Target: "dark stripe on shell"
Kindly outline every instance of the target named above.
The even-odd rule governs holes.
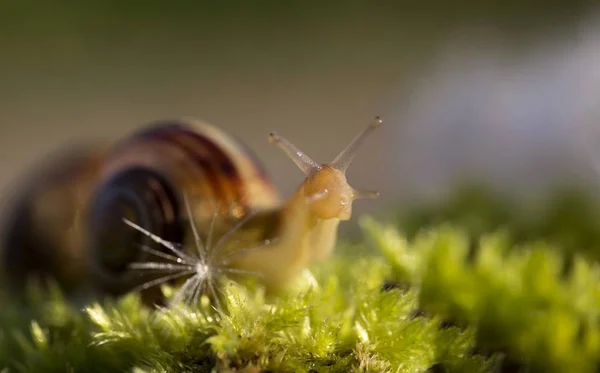
[[[131,141],[136,141],[147,138],[156,139],[173,144],[178,148],[184,151],[204,172],[208,182],[215,194],[217,199],[222,202],[227,201],[227,190],[231,190],[233,195],[232,200],[240,204],[245,210],[247,209],[246,196],[244,189],[244,183],[229,155],[224,152],[212,139],[195,130],[184,123],[175,121],[154,122],[144,129],[136,133],[131,137]],[[198,149],[204,149],[210,154],[211,158],[209,159],[199,152]],[[224,184],[220,179],[223,175],[226,179]],[[190,143],[197,144],[197,146],[190,146]],[[126,142],[120,146],[128,146]],[[192,141],[185,141],[186,138]]]

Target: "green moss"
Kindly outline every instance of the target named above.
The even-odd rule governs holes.
[[[533,371],[548,372],[593,372],[600,363],[600,328],[598,321],[600,306],[600,266],[586,262],[581,256],[575,255],[573,266],[566,272],[563,253],[546,244],[533,243],[511,251],[506,236],[500,234],[485,236],[480,241],[473,257],[469,258],[469,236],[465,231],[447,226],[424,231],[409,245],[393,226],[382,226],[370,219],[365,219],[362,224],[388,258],[403,258],[391,262],[394,279],[408,282],[419,290],[419,305],[431,313],[474,328],[476,332],[476,343],[479,350],[504,352],[513,360],[529,366]]]
[[[555,246],[565,253],[567,260],[571,261],[573,254],[580,254],[589,259],[600,262],[600,203],[589,195],[573,187],[557,188],[539,203],[526,203],[492,191],[480,185],[468,185],[458,189],[446,199],[440,203],[421,205],[402,211],[398,216],[398,227],[411,239],[424,229],[450,223],[464,230],[472,241],[478,241],[483,236],[500,230],[504,231],[511,243],[511,247],[517,247],[521,244],[541,239],[545,242]]]
[[[267,299],[259,285],[229,283],[225,288],[226,312],[216,314],[206,298],[196,307],[178,307],[162,312],[143,307],[137,295],[80,307],[66,301],[56,288],[42,292],[33,288],[26,304],[5,296],[0,299],[0,372],[208,372],[212,371],[329,372],[490,372],[526,369],[530,372],[594,372],[600,364],[600,265],[596,242],[600,243],[595,212],[583,198],[561,197],[562,203],[553,203],[536,219],[521,216],[514,205],[497,202],[498,213],[487,199],[473,194],[469,202],[421,216],[421,229],[389,220],[385,225],[364,217],[361,222],[365,235],[359,243],[341,243],[335,258],[311,268],[291,289],[281,296]]]
[[[308,276],[286,295],[267,302],[258,286],[246,288],[232,283],[226,288],[228,313],[220,316],[212,312],[206,300],[196,309],[178,307],[166,312],[156,312],[142,307],[137,296],[132,295],[113,303],[89,305],[82,312],[63,300],[57,292],[48,297],[35,296],[29,315],[22,314],[23,305],[7,306],[1,314],[0,364],[18,372],[87,371],[85,372],[141,369],[145,371],[209,371],[215,366],[223,369],[253,366],[265,370],[287,372],[337,372],[360,371],[381,372],[385,371],[422,372],[435,365],[441,365],[448,371],[486,371],[492,361],[467,353],[474,347],[474,330],[457,328],[441,329],[439,318],[413,317],[419,294],[415,291],[381,291],[381,285],[393,267],[379,256],[365,258],[341,257],[314,269],[314,279]]]

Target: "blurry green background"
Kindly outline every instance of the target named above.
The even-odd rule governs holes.
[[[348,175],[353,186],[381,190],[380,201],[356,203],[356,212],[374,212],[392,202],[403,203],[444,194],[456,182],[478,178],[507,191],[537,194],[550,184],[573,182],[597,188],[600,177],[589,161],[600,156],[600,147],[593,146],[593,126],[600,107],[600,36],[592,1],[345,1],[341,2],[164,1],[84,1],[0,0],[0,188],[9,192],[15,178],[40,157],[59,146],[83,138],[115,139],[152,120],[189,115],[209,121],[241,137],[261,158],[285,196],[303,179],[301,173],[280,151],[269,146],[266,140],[269,131],[278,131],[321,162],[333,157],[375,115],[381,115],[387,124],[367,141]]]

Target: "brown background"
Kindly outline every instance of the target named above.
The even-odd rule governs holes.
[[[291,140],[319,162],[331,159],[375,115],[381,115],[387,124],[366,143],[348,176],[354,186],[380,190],[383,196],[377,203],[361,202],[356,206],[359,212],[377,212],[393,203],[444,193],[455,180],[480,176],[505,189],[538,191],[550,181],[570,179],[594,182],[596,178],[577,142],[596,117],[597,79],[595,13],[586,2],[467,1],[463,2],[329,2],[231,3],[134,1],[79,2],[0,1],[0,187],[7,192],[17,174],[55,147],[83,137],[114,139],[147,122],[170,117],[188,116],[199,117],[238,135],[256,151],[286,196],[301,180],[302,174],[280,151],[267,145],[267,134],[274,129]]]

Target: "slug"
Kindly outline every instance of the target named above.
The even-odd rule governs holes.
[[[179,285],[178,297],[197,299],[202,292],[216,293],[219,277],[255,276],[271,293],[279,291],[311,264],[327,258],[335,247],[339,223],[351,219],[353,202],[358,199],[377,198],[378,192],[353,189],[347,182],[346,173],[361,143],[382,121],[377,117],[329,163],[317,163],[282,136],[271,132],[269,142],[281,148],[305,175],[304,181],[288,199],[282,199],[262,164],[244,144],[229,133],[202,121],[187,119],[154,122],[112,144],[86,144],[49,157],[46,163],[19,184],[19,193],[12,200],[2,232],[1,268],[10,289],[20,291],[32,280],[50,278],[71,294],[91,293],[114,297],[138,290],[147,303],[160,303],[163,295],[157,285],[172,281]]]

